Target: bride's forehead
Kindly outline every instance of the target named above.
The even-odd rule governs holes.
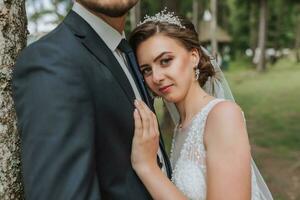
[[[155,35],[142,42],[138,49],[139,52],[139,50],[145,54],[160,54],[161,52],[168,51],[176,51],[179,49],[184,48],[180,41],[174,38],[168,36],[162,35]]]
[[[158,56],[164,52],[175,53],[181,51],[185,49],[181,43],[177,40],[174,38],[167,36],[158,34],[153,36],[152,36],[141,43],[137,49],[137,56],[139,60],[147,61],[152,60],[153,60]]]
[[[160,34],[158,34],[151,36],[148,41],[150,42],[148,43],[154,42],[152,43],[157,43],[161,44],[158,46],[165,45],[179,45],[179,40],[173,37],[166,35]]]

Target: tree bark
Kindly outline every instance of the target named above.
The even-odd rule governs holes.
[[[211,39],[212,51],[212,55],[217,57],[218,50],[217,33],[216,34],[217,30],[217,0],[211,0],[211,10],[212,14],[211,23]]]
[[[261,72],[266,70],[265,50],[266,48],[266,37],[267,19],[267,0],[261,0],[260,3],[260,10],[259,29],[258,43],[259,53],[259,60],[257,66],[257,71]]]
[[[11,200],[20,199],[24,199],[20,171],[20,152],[19,139],[16,127],[16,117],[13,102],[11,95],[11,76],[12,68],[15,63],[16,58],[19,53],[26,45],[27,29],[27,22],[25,8],[25,0],[2,0],[0,3],[0,88],[1,86],[0,95],[0,170],[0,199]]]

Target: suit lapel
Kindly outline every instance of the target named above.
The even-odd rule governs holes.
[[[64,23],[74,32],[75,36],[79,38],[83,45],[102,63],[110,70],[112,74],[115,78],[127,96],[131,103],[135,97],[133,90],[122,68],[115,57],[111,51],[104,42],[98,35],[77,13],[71,11],[65,19]]]

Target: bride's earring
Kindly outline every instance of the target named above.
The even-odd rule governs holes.
[[[200,71],[198,67],[195,67],[195,79],[198,80],[199,79]]]

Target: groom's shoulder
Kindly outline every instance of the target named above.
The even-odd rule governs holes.
[[[36,41],[29,45],[24,49],[25,53],[27,51],[38,51],[42,50],[46,52],[51,51],[55,47],[55,51],[70,52],[64,50],[69,49],[74,49],[74,46],[78,45],[78,43],[72,33],[67,26],[63,23],[62,23],[59,25],[53,30],[46,34]]]
[[[28,61],[32,62],[37,61],[37,62],[41,61],[44,62],[51,59],[54,60],[62,59],[66,59],[70,58],[75,59],[77,58],[79,53],[78,51],[81,47],[81,46],[67,26],[62,23],[53,30],[36,41],[32,43],[22,50],[20,54],[17,59],[17,64],[21,62],[28,62]]]

